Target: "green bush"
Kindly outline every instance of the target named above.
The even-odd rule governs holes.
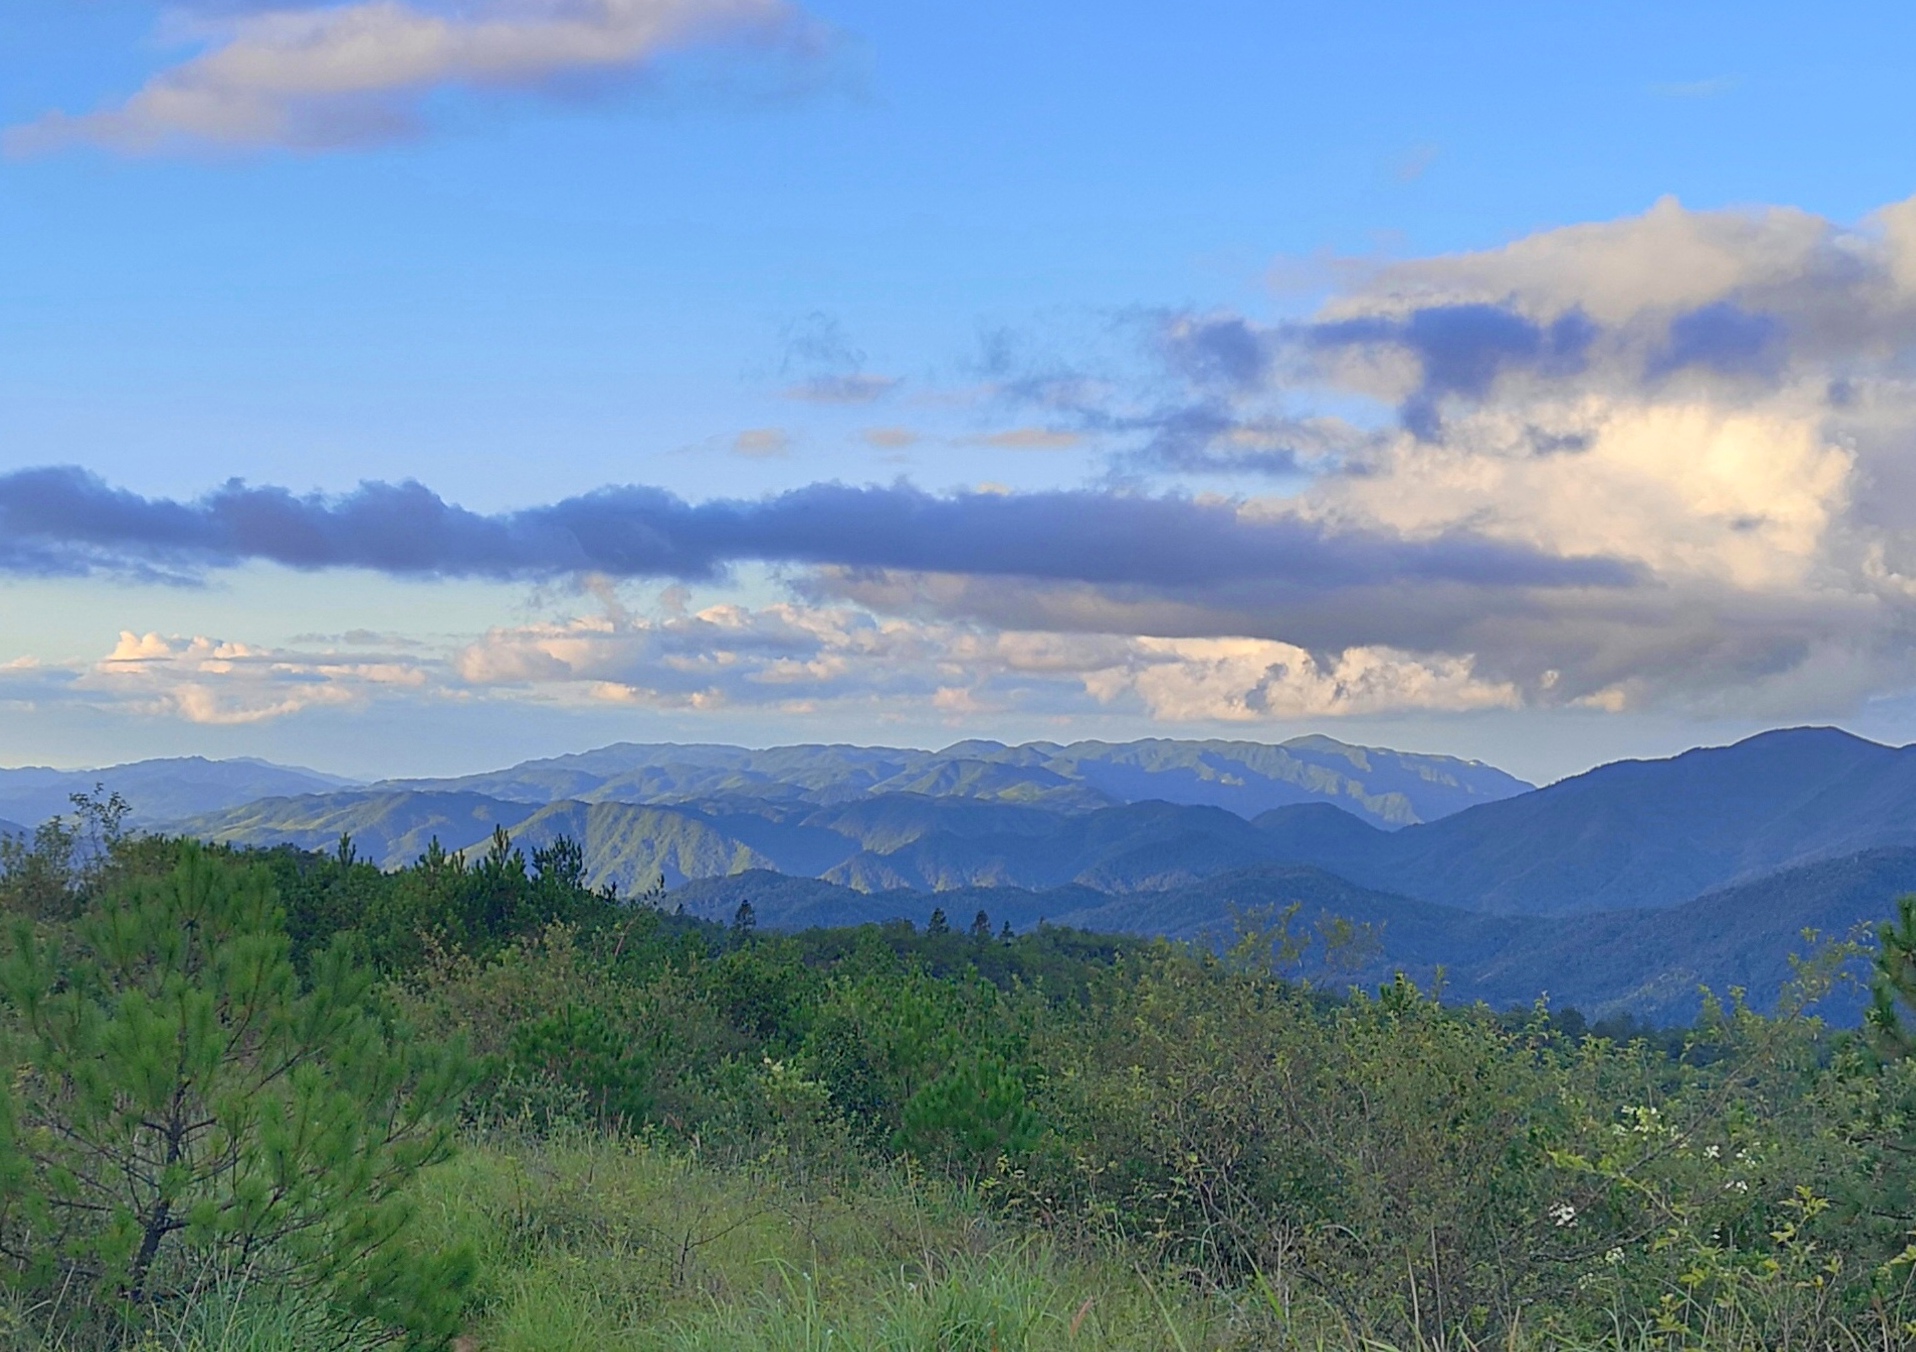
[[[651,1106],[650,1068],[643,1054],[620,1036],[600,1009],[568,1003],[554,1013],[525,1023],[514,1033],[512,1057],[513,1069],[541,1074],[556,1083],[579,1093],[601,1126],[628,1130],[644,1121]]]
[[[419,1255],[407,1247],[408,1184],[420,1169],[447,1157],[452,1110],[469,1079],[459,1048],[392,1037],[369,1008],[370,980],[336,945],[316,959],[309,982],[298,981],[267,872],[188,845],[169,874],[116,886],[81,916],[66,944],[44,941],[26,921],[15,922],[0,965],[0,995],[9,1016],[8,1090],[0,1099],[0,1250],[28,1292],[85,1291],[104,1315],[139,1324],[148,1310],[241,1277],[311,1294],[336,1320],[404,1330],[429,1344],[449,1337],[466,1271],[461,1254]]]

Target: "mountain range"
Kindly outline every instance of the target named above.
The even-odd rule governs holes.
[[[1246,817],[1271,808],[1326,801],[1384,827],[1427,821],[1526,791],[1533,786],[1480,762],[1349,745],[1326,737],[1308,735],[1276,745],[1243,741],[1034,742],[1015,746],[980,740],[961,742],[938,751],[834,745],[789,746],[758,750],[722,745],[622,744],[455,779],[385,781],[380,789],[475,793],[509,802],[747,803],[824,806],[891,794],[965,799],[1045,808],[1066,813],[1146,800],[1223,808]]]
[[[583,844],[590,880],[631,890],[662,876],[688,910],[722,919],[750,899],[763,926],[782,928],[926,916],[940,906],[960,925],[978,909],[1022,929],[1039,921],[1224,943],[1242,916],[1297,903],[1304,926],[1335,915],[1368,927],[1373,943],[1342,975],[1368,981],[1401,969],[1463,997],[1524,1004],[1543,991],[1587,1009],[1679,1018],[1695,1013],[1698,984],[1746,986],[1760,1002],[1783,982],[1805,926],[1838,935],[1887,915],[1895,894],[1916,888],[1916,748],[1890,748],[1829,728],[1794,728],[1660,760],[1619,761],[1537,790],[1482,763],[1350,746],[1317,736],[1288,742],[962,743],[939,752],[834,746],[772,748],[625,744],[461,778],[343,786],[308,772],[247,762],[153,762],[80,776],[133,796],[145,784],[167,805],[212,803],[168,818],[147,806],[143,820],[208,839],[326,849],[348,833],[365,856],[392,867],[415,859],[434,838],[451,850],[478,850],[498,825],[529,849],[566,834]],[[10,776],[54,772],[0,772],[0,812],[34,821]],[[245,796],[262,782],[296,791]]]
[[[70,811],[70,795],[92,793],[98,785],[122,795],[132,808],[129,819],[134,825],[151,826],[243,804],[271,795],[322,793],[353,784],[353,780],[247,758],[215,761],[197,757],[155,759],[88,770],[68,771],[42,767],[0,768],[0,817],[19,823],[38,823]]]

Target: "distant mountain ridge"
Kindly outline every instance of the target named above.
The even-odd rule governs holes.
[[[1755,1006],[1767,1009],[1793,974],[1789,958],[1807,952],[1805,929],[1838,940],[1887,918],[1892,897],[1916,890],[1916,848],[1870,850],[1789,869],[1659,910],[1625,910],[1556,917],[1500,915],[1462,910],[1368,889],[1309,866],[1268,865],[1221,874],[1177,887],[1116,897],[1077,885],[1041,890],[984,887],[932,893],[904,890],[859,892],[823,881],[752,871],[688,882],[667,899],[704,918],[729,921],[741,901],[751,901],[760,927],[777,930],[905,919],[922,928],[935,906],[961,931],[981,909],[994,927],[1007,921],[1021,932],[1043,921],[1093,930],[1192,940],[1223,948],[1235,939],[1240,927],[1299,903],[1294,932],[1309,934],[1320,919],[1339,918],[1370,927],[1377,946],[1355,965],[1328,967],[1316,956],[1303,972],[1330,985],[1376,985],[1401,970],[1430,989],[1440,983],[1449,998],[1508,1008],[1547,998],[1554,1007],[1575,1006],[1593,1018],[1625,1011],[1661,1024],[1685,1023],[1697,1017],[1705,987],[1724,997],[1732,987],[1744,989]],[[1835,1022],[1854,1024],[1865,1004],[1859,988],[1839,988],[1819,1011]]]
[[[1457,909],[1540,916],[1661,908],[1780,870],[1863,851],[1916,845],[1916,748],[1891,749],[1830,728],[1783,730],[1662,760],[1615,762],[1548,787],[1478,804],[1439,819],[1386,830],[1327,795],[1245,816],[1211,804],[1150,799],[1119,804],[1101,801],[1126,784],[1246,800],[1249,781],[1216,770],[1213,743],[1095,745],[1000,748],[1006,760],[1078,767],[1069,797],[1030,802],[964,792],[943,796],[889,788],[976,763],[974,742],[934,764],[921,753],[869,748],[613,748],[482,776],[270,799],[187,818],[180,829],[234,843],[324,846],[350,831],[368,856],[392,866],[410,861],[435,835],[448,850],[469,849],[502,824],[532,847],[565,833],[584,844],[589,877],[629,888],[663,874],[669,883],[756,868],[820,878],[866,892],[1008,886],[1039,890],[1077,883],[1115,895],[1180,887],[1211,876],[1263,865],[1312,866],[1365,888]],[[688,794],[634,803],[602,795],[662,775]],[[1384,780],[1402,768],[1382,754],[1343,747],[1342,764],[1384,766]],[[1300,792],[1292,782],[1265,777],[1257,795]],[[580,790],[557,801],[532,797],[538,787]],[[757,797],[745,790],[773,772],[785,777]],[[708,762],[694,774],[672,770],[694,754]],[[1208,765],[1217,780],[1193,779],[1192,765]]]
[[[142,774],[170,801],[215,801],[160,827],[233,843],[328,849],[349,833],[363,855],[391,867],[412,861],[434,840],[453,852],[480,850],[499,825],[527,850],[568,835],[584,847],[588,881],[633,890],[662,875],[682,901],[725,919],[740,899],[753,899],[765,924],[843,924],[944,907],[956,925],[978,908],[1022,926],[1042,918],[1093,928],[1216,940],[1244,908],[1303,903],[1305,922],[1330,914],[1378,926],[1384,940],[1369,976],[1397,967],[1427,980],[1444,968],[1456,995],[1525,1002],[1544,990],[1586,1008],[1687,1018],[1700,983],[1774,993],[1805,925],[1833,933],[1887,916],[1896,893],[1916,889],[1916,748],[1890,748],[1829,728],[1797,728],[1658,760],[1619,761],[1535,791],[1485,765],[1300,739],[1273,748],[1245,742],[961,743],[937,753],[876,747],[614,746],[476,776],[343,787],[288,767],[194,760],[123,766],[114,787],[134,799]],[[43,795],[65,787],[51,771],[0,772],[0,808],[12,774]],[[263,782],[297,790],[232,801]],[[66,776],[88,787],[106,771]]]
[[[753,868],[821,878],[863,891],[1004,886],[1045,888],[1074,883],[1116,893],[1179,885],[1214,873],[1276,860],[1272,838],[1249,821],[1219,808],[1146,801],[1069,814],[1013,804],[896,793],[820,807],[782,803],[750,805],[737,800],[674,805],[570,800],[541,804],[491,798],[477,793],[374,789],[266,800],[189,819],[177,828],[195,836],[238,844],[284,843],[324,850],[349,833],[363,856],[390,868],[412,862],[433,838],[452,852],[481,848],[495,826],[503,826],[528,851],[567,835],[584,847],[588,882],[630,890],[663,875],[669,885]],[[1320,807],[1366,831],[1371,830],[1337,809]]]
[[[86,770],[66,771],[43,767],[0,768],[0,816],[33,825],[70,811],[70,794],[92,792],[98,784],[128,800],[134,825],[150,826],[239,805],[269,796],[323,792],[351,785],[356,781],[298,767],[284,766],[249,758],[216,760],[195,756],[153,759]]]
[[[1285,838],[1283,854],[1292,862],[1313,864],[1360,883],[1442,904],[1486,911],[1547,915],[1676,905],[1700,894],[1781,869],[1878,848],[1916,845],[1916,747],[1890,748],[1832,728],[1799,728],[1763,733],[1727,747],[1698,748],[1668,759],[1618,761],[1531,792],[1391,833],[1318,827],[1301,837],[1297,809],[1260,815],[1258,825]]]
[[[387,780],[376,788],[480,793],[503,800],[672,803],[730,800],[826,805],[893,793],[1009,803],[1075,813],[1150,799],[1227,809],[1247,818],[1272,807],[1327,801],[1385,827],[1427,821],[1528,790],[1532,786],[1482,762],[1350,745],[1319,735],[1274,744],[1217,740],[1005,744],[975,739],[935,751],[837,745],[790,746],[756,750],[731,746],[626,743],[452,779]]]

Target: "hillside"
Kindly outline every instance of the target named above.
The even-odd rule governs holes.
[[[0,817],[35,824],[71,810],[69,794],[94,792],[96,785],[121,794],[131,806],[130,820],[137,826],[147,826],[250,803],[268,797],[331,791],[350,785],[352,781],[314,771],[250,759],[213,760],[197,757],[153,759],[87,770],[65,771],[41,767],[0,769]]]
[[[1389,834],[1360,832],[1281,816],[1259,818],[1288,861],[1316,865],[1374,887],[1462,908],[1537,915],[1666,906],[1786,867],[1870,849],[1916,844],[1916,748],[1890,748],[1826,727],[1769,732],[1728,747],[1697,749],[1666,760],[1616,762],[1535,791]]]
[[[753,872],[690,882],[667,898],[697,917],[726,922],[749,899],[762,929],[788,930],[904,919],[922,928],[935,907],[944,911],[954,929],[964,929],[982,909],[994,928],[1008,921],[1020,933],[1043,921],[1095,931],[1194,940],[1219,949],[1230,946],[1245,925],[1299,903],[1293,932],[1311,936],[1320,921],[1336,917],[1369,927],[1375,946],[1328,965],[1321,948],[1308,953],[1300,971],[1333,985],[1373,986],[1402,971],[1428,988],[1441,979],[1447,998],[1516,1008],[1546,997],[1554,1007],[1574,1006],[1593,1018],[1624,1011],[1663,1025],[1694,1019],[1705,986],[1721,994],[1740,986],[1758,1007],[1768,1007],[1791,974],[1790,956],[1806,951],[1805,928],[1836,939],[1887,918],[1895,896],[1916,889],[1916,849],[1888,849],[1822,861],[1714,892],[1675,907],[1545,918],[1464,911],[1364,888],[1312,867],[1268,865],[1220,875],[1180,887],[1115,898],[1081,886],[1038,890],[1004,887],[929,892],[900,889],[865,893],[820,880]],[[1861,996],[1854,989],[1837,992],[1822,1012],[1833,1021],[1853,1024],[1860,1016]]]
[[[413,862],[435,838],[447,850],[458,850],[485,840],[497,824],[513,829],[538,810],[533,804],[507,802],[469,793],[408,793],[361,790],[348,792],[264,799],[241,807],[191,818],[174,828],[197,838],[238,845],[292,844],[304,849],[331,850],[343,835],[350,835],[360,856],[388,868]]]
[[[572,800],[540,805],[477,794],[359,790],[270,800],[189,819],[177,829],[223,843],[330,848],[347,832],[364,856],[388,868],[410,863],[434,837],[450,852],[479,848],[499,824],[528,852],[567,834],[584,846],[588,881],[629,891],[662,876],[670,883],[752,869],[820,877],[864,891],[948,889],[982,885],[1045,888],[1076,882],[1113,893],[1167,887],[1273,858],[1269,836],[1242,818],[1218,808],[1144,802],[1070,815],[998,803],[892,794],[803,812],[781,804],[710,802],[693,805],[640,805]]]

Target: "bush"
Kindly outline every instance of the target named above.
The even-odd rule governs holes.
[[[315,960],[309,983],[298,983],[269,875],[188,844],[171,873],[114,887],[75,923],[70,948],[43,941],[26,921],[17,922],[0,965],[0,997],[13,1019],[8,1090],[0,1099],[0,1252],[29,1291],[86,1291],[103,1315],[138,1324],[152,1308],[241,1275],[309,1294],[335,1322],[377,1325],[431,1344],[449,1338],[465,1278],[462,1255],[414,1256],[406,1243],[411,1204],[402,1191],[420,1168],[447,1157],[451,1114],[470,1074],[457,1046],[434,1047],[391,1036],[369,1009],[370,978],[336,945]]]

